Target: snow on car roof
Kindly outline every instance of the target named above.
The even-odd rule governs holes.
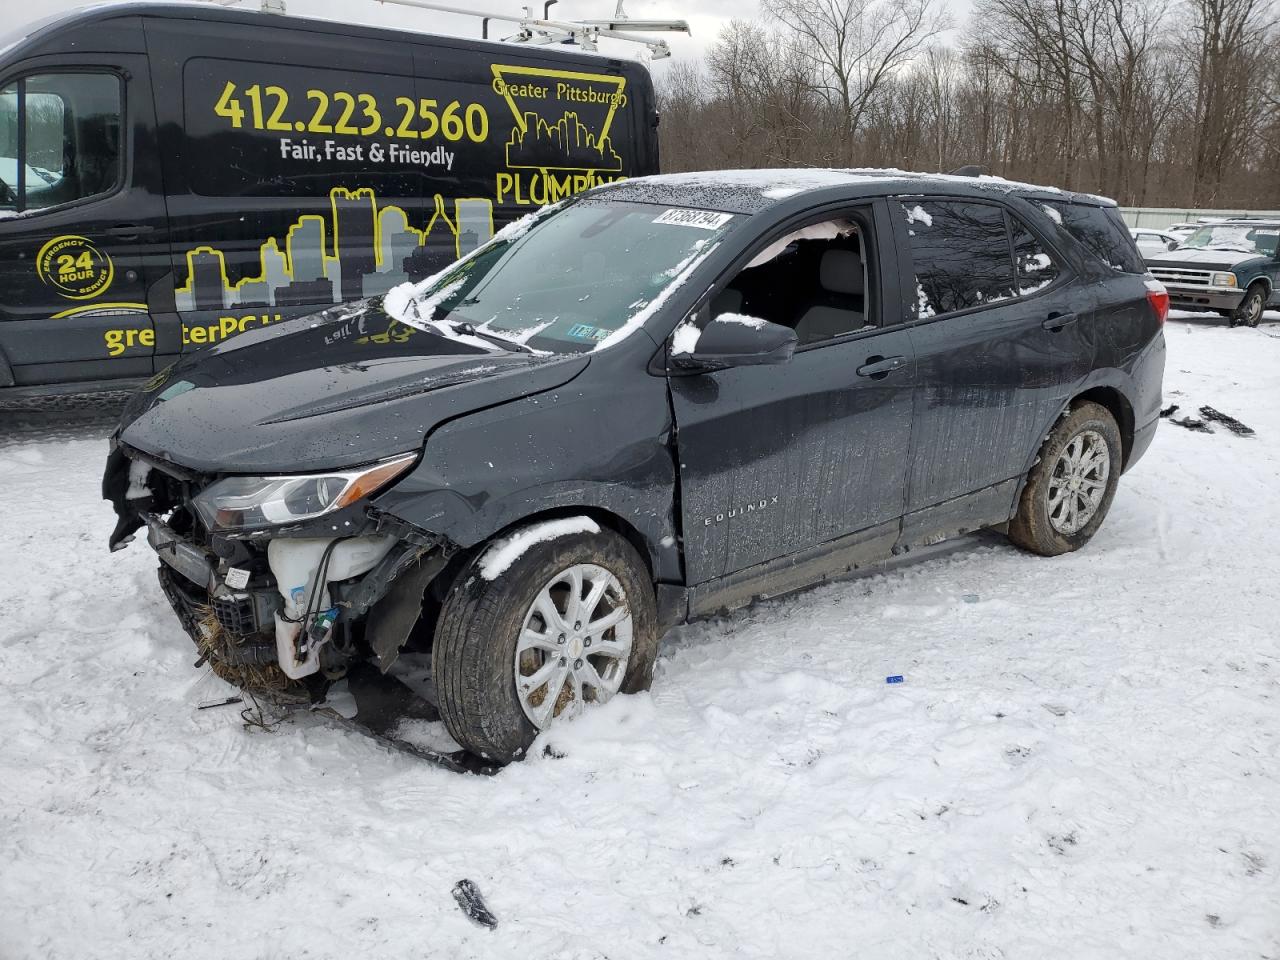
[[[966,176],[905,171],[893,168],[784,168],[780,169],[747,169],[666,174],[617,181],[592,192],[606,194],[612,198],[647,202],[677,204],[751,214],[796,195],[842,186],[858,186],[892,188],[920,191],[931,186],[961,186],[1009,193],[1046,195],[1064,199],[1111,205],[1115,202],[1103,197],[1064,191],[1056,187],[1025,183],[992,176]]]

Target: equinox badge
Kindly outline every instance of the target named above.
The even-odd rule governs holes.
[[[731,508],[725,513],[719,513],[712,517],[704,517],[704,525],[708,526],[725,521],[734,517],[759,510],[764,510],[770,506],[778,504],[779,496],[774,496]]]

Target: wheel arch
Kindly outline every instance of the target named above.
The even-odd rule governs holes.
[[[568,506],[561,505],[537,511],[521,517],[490,533],[482,539],[457,551],[433,582],[433,587],[439,595],[447,592],[460,573],[477,557],[496,541],[532,524],[571,517],[587,516],[602,527],[621,536],[634,547],[644,563],[646,576],[656,585],[659,578],[656,572],[661,566],[657,544],[653,544],[636,526],[614,512],[596,505]]]
[[[1064,410],[1068,410],[1085,402],[1094,402],[1107,409],[1115,420],[1120,432],[1122,444],[1122,470],[1127,468],[1134,441],[1135,425],[1135,418],[1132,405],[1126,396],[1114,386],[1100,385],[1084,391],[1073,397]]]
[[[1247,297],[1248,290],[1255,286],[1262,285],[1264,293],[1264,309],[1269,304],[1272,297],[1275,293],[1275,286],[1272,277],[1265,273],[1260,273],[1251,277],[1243,284],[1243,288]]]

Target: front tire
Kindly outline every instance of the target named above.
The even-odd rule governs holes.
[[[1122,464],[1123,450],[1119,430],[1110,412],[1092,401],[1077,405],[1057,423],[1044,442],[1021,495],[1017,512],[1010,523],[1009,537],[1017,546],[1044,556],[1054,556],[1074,551],[1085,545],[1101,525],[1113,500]]]
[[[441,715],[451,736],[466,749],[503,764],[522,756],[539,732],[593,703],[650,686],[659,640],[654,588],[636,548],[622,537],[608,530],[597,533],[573,533],[534,543],[492,581],[482,575],[487,549],[465,569],[442,606],[433,645],[432,664]]]
[[[1244,298],[1236,309],[1231,315],[1231,326],[1244,325],[1250,327],[1257,327],[1263,315],[1267,298],[1267,293],[1265,285],[1261,283],[1255,283],[1248,288]]]

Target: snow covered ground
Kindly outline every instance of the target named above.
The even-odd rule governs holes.
[[[308,717],[267,732],[243,727],[236,709],[194,710],[231,690],[203,670],[159,592],[146,547],[106,553],[112,514],[97,492],[105,446],[95,425],[62,439],[7,441],[0,458],[0,958],[30,958],[773,957],[998,958],[1280,958],[1280,324],[1230,331],[1217,317],[1171,321],[1166,396],[1189,413],[1208,403],[1255,428],[1254,439],[1163,425],[1147,458],[1123,479],[1107,524],[1085,552],[1051,561],[1021,554],[996,537],[974,538],[946,557],[767,604],[668,636],[651,695],[621,698],[544,739],[555,749],[488,778],[450,774]],[[492,932],[471,924],[449,894],[462,877],[473,879],[500,922]]]

